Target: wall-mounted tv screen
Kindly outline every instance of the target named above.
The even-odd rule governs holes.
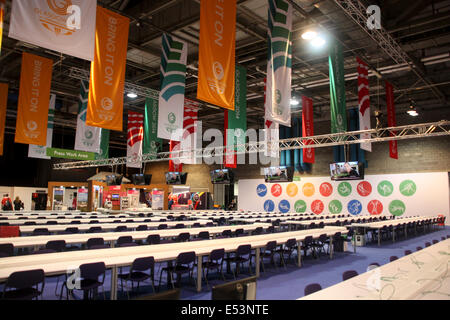
[[[120,199],[120,195],[118,194],[112,194],[111,198],[113,199],[111,200],[119,200]]]
[[[360,180],[364,179],[364,167],[360,163],[356,162],[339,162],[330,164],[330,170],[331,180],[339,181],[342,180]]]
[[[182,185],[186,184],[187,177],[187,173],[179,172],[167,172],[166,174],[165,172],[166,184],[171,185]]]
[[[234,183],[234,175],[232,171],[228,169],[218,169],[210,172],[211,180],[212,184],[230,184]]]
[[[123,176],[121,175],[111,174],[106,176],[106,182],[108,186],[119,185],[122,183]]]
[[[280,166],[278,167],[274,167],[264,168],[264,172],[265,180],[266,183],[285,182],[291,182],[293,181],[294,169],[293,167]]]
[[[150,185],[151,183],[151,181],[152,175],[142,174],[133,174],[131,177],[132,183],[135,185]]]

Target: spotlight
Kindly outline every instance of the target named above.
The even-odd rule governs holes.
[[[295,106],[299,105],[299,100],[298,102],[297,97],[296,99],[295,97],[290,100],[290,105]]]
[[[411,101],[410,105],[407,111],[407,112],[410,116],[414,116],[414,117],[419,115],[417,108],[415,107],[413,102]]]
[[[311,40],[317,37],[317,32],[309,30],[309,31],[304,32],[301,37],[305,40]]]
[[[318,47],[322,47],[324,46],[326,42],[325,39],[319,36],[311,40],[311,44],[315,47],[320,48]]]
[[[131,92],[126,95],[130,98],[134,98],[133,99],[137,97],[137,94],[133,92]]]

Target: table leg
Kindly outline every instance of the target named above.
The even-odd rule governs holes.
[[[117,291],[118,277],[117,268],[115,265],[111,270],[111,287],[110,296],[110,300],[117,300]]]
[[[352,237],[353,237],[353,243],[354,253],[356,253],[356,237],[354,233]]]
[[[382,245],[381,244],[381,228],[379,228],[378,231],[378,246]]]
[[[393,243],[395,243],[395,230],[394,226],[392,230],[393,234]]]
[[[202,256],[200,255],[196,258],[198,259],[197,264],[197,292],[201,292],[202,288]]]
[[[333,257],[333,236],[330,236],[330,240],[329,249],[330,253],[329,254],[331,260]]]
[[[297,261],[298,267],[301,267],[302,266],[301,257],[301,241],[298,241],[297,244]]]
[[[259,279],[260,273],[260,265],[261,261],[260,252],[260,248],[256,248],[255,251],[255,264],[256,262],[255,270],[255,274]]]

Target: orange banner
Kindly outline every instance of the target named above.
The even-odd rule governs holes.
[[[99,6],[97,9],[95,47],[95,55],[94,60],[91,64],[90,81],[86,125],[119,131],[123,130],[123,100],[127,51],[129,30],[129,19]]]
[[[4,143],[4,134],[5,128],[6,114],[7,106],[8,88],[8,84],[2,83],[0,83],[0,156],[3,155]]]
[[[198,84],[197,99],[234,111],[235,85],[235,62],[236,8],[236,0],[201,0],[200,13],[200,36],[199,55]]]
[[[22,60],[17,117],[16,125],[15,142],[20,143],[46,146],[48,114],[52,74],[53,60],[23,52]]]
[[[1,55],[2,41],[3,29],[3,25],[5,13],[5,0],[0,0],[0,53]]]

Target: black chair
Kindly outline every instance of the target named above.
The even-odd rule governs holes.
[[[4,286],[2,297],[2,299],[9,300],[31,300],[38,297],[42,295],[44,289],[45,283],[45,275],[43,269],[38,269],[34,270],[13,272],[8,278]],[[41,288],[38,286],[41,285]]]
[[[148,229],[147,225],[139,225],[136,229],[136,231],[144,231],[148,230]]]
[[[161,230],[169,228],[168,227],[168,225],[166,224],[161,224],[158,226],[158,230]]]
[[[97,220],[93,220],[89,221],[89,224],[97,224],[100,222]]]
[[[121,288],[123,293],[123,281],[127,282],[127,281],[131,282],[131,291],[135,290],[133,286],[136,281],[137,283],[137,291],[139,292],[140,283],[148,279],[151,279],[152,289],[155,294],[154,279],[154,271],[155,261],[153,257],[144,257],[142,258],[137,258],[134,260],[128,273],[124,273],[120,272],[118,276],[121,282]],[[130,299],[129,292],[128,290],[127,293],[128,299]],[[144,273],[149,269],[150,273]]]
[[[236,237],[239,237],[244,235],[244,229],[242,228],[238,228],[240,229],[236,229],[234,233],[235,238]]]
[[[418,246],[417,248],[416,246],[416,251],[419,251],[423,249],[422,247]]]
[[[160,244],[161,241],[160,236],[159,234],[152,234],[147,237],[147,243],[150,244]]]
[[[322,288],[320,284],[316,283],[312,283],[312,284],[307,285],[304,290],[304,295],[306,296],[316,292],[322,290]]]
[[[117,246],[120,247],[125,244],[133,243],[133,239],[132,236],[122,236],[117,239]]]
[[[275,227],[273,226],[269,226],[266,231],[266,233],[275,233]]]
[[[50,235],[50,233],[48,229],[46,228],[37,228],[33,230],[33,236],[43,236]]]
[[[290,260],[295,249],[297,249],[297,242],[295,238],[290,238],[292,239],[288,239],[286,243],[279,248],[279,249],[275,251],[280,255],[280,259],[284,266],[286,267],[286,265],[284,255],[287,254],[288,256],[288,260]]]
[[[263,227],[257,227],[252,233],[252,235],[259,235],[263,234]]]
[[[349,270],[345,271],[342,275],[343,282],[344,281],[354,277],[358,275],[357,271],[353,270]]]
[[[75,220],[74,220],[69,223],[71,224],[81,224],[81,221]]]
[[[66,287],[67,291],[67,300],[68,298],[68,291],[79,290],[83,291],[85,300],[89,299],[89,293],[92,293],[92,298],[95,298],[98,292],[98,287],[103,287],[106,271],[106,267],[104,262],[97,262],[95,263],[89,263],[80,265],[80,278],[79,286],[72,289],[67,289],[67,281],[65,281],[61,289],[61,298],[63,288]],[[103,291],[104,299],[106,300],[104,289]],[[98,278],[101,277],[101,280]]]
[[[223,231],[222,231],[221,235],[216,237],[218,239],[224,238],[228,238],[232,237],[232,231],[228,229]]]
[[[390,260],[389,258],[390,262],[392,262],[398,259],[398,257],[396,256],[390,256]]]
[[[427,247],[431,246],[431,243],[430,242],[426,242],[425,245],[425,247]]]
[[[88,249],[99,249],[108,248],[110,247],[106,245],[103,238],[89,238],[86,244]]]
[[[194,228],[200,228],[201,226],[201,224],[199,223],[195,223],[191,226]]]
[[[432,244],[436,244],[440,241],[435,239],[433,241],[432,239]]]
[[[195,258],[196,256],[194,250],[189,252],[184,252],[179,254],[177,258],[174,266],[170,265],[170,264],[166,267],[162,268],[160,273],[159,286],[160,288],[161,284],[162,275],[165,271],[168,276],[168,286],[170,281],[172,288],[175,288],[173,281],[174,275],[175,273],[177,276],[177,286],[179,286],[181,282],[182,275],[188,273],[191,280],[192,277],[193,266],[195,262]]]
[[[277,268],[274,258],[275,254],[277,251],[277,243],[274,239],[274,241],[269,241],[264,248],[265,249],[261,249],[260,254],[260,262],[264,273],[265,271],[264,259],[266,258],[270,259],[270,262],[275,266],[276,270]]]
[[[203,267],[202,272],[203,270],[203,276],[208,286],[209,286],[208,279],[209,271],[212,270],[217,270],[219,271],[221,275],[223,280],[225,281],[225,278],[223,272],[223,265],[225,253],[225,249],[216,249],[212,251],[211,252],[207,261],[203,262]]]
[[[49,225],[57,225],[58,224],[57,221],[56,221],[50,220],[52,221],[47,221],[46,224]]]
[[[61,252],[65,250],[66,246],[66,241],[64,240],[51,240],[53,241],[48,241],[46,245],[46,249],[50,249],[55,251],[56,252]]]
[[[79,233],[79,229],[76,227],[69,227],[65,229],[64,234],[77,234]]]
[[[405,250],[404,253],[404,255],[409,255],[413,252],[410,250]]]
[[[178,235],[174,241],[177,242],[185,242],[189,241],[190,237],[190,233],[186,232],[183,232]]]
[[[204,240],[208,240],[210,239],[210,235],[208,231],[203,231],[198,234],[198,239]]]
[[[114,232],[124,232],[128,231],[128,228],[125,226],[117,226],[114,230]]]
[[[0,244],[0,257],[8,257],[13,256],[14,252],[14,248],[13,244],[9,243],[4,243],[6,244]]]
[[[380,267],[380,264],[376,262],[373,262],[369,264],[369,267],[372,266]]]
[[[28,221],[23,224],[25,225],[36,225],[36,222],[32,221]]]
[[[181,229],[185,228],[185,224],[179,223],[181,224],[176,224],[174,228],[175,229]]]
[[[324,245],[327,244],[328,237],[327,239],[327,234],[321,234],[318,239],[314,240],[312,244],[313,247],[315,252],[317,255],[317,257],[320,257],[320,252],[324,252],[325,253]]]
[[[232,264],[230,263],[235,263],[236,267],[236,272],[232,271],[234,278],[235,279],[236,279],[236,275],[238,275],[240,270],[240,266],[244,266],[242,265],[246,262],[250,263],[249,264],[249,273],[252,274],[251,269],[251,245],[248,244],[244,245],[239,245],[234,255],[232,256],[229,255],[225,260],[227,263],[227,270],[231,270],[230,265]]]

